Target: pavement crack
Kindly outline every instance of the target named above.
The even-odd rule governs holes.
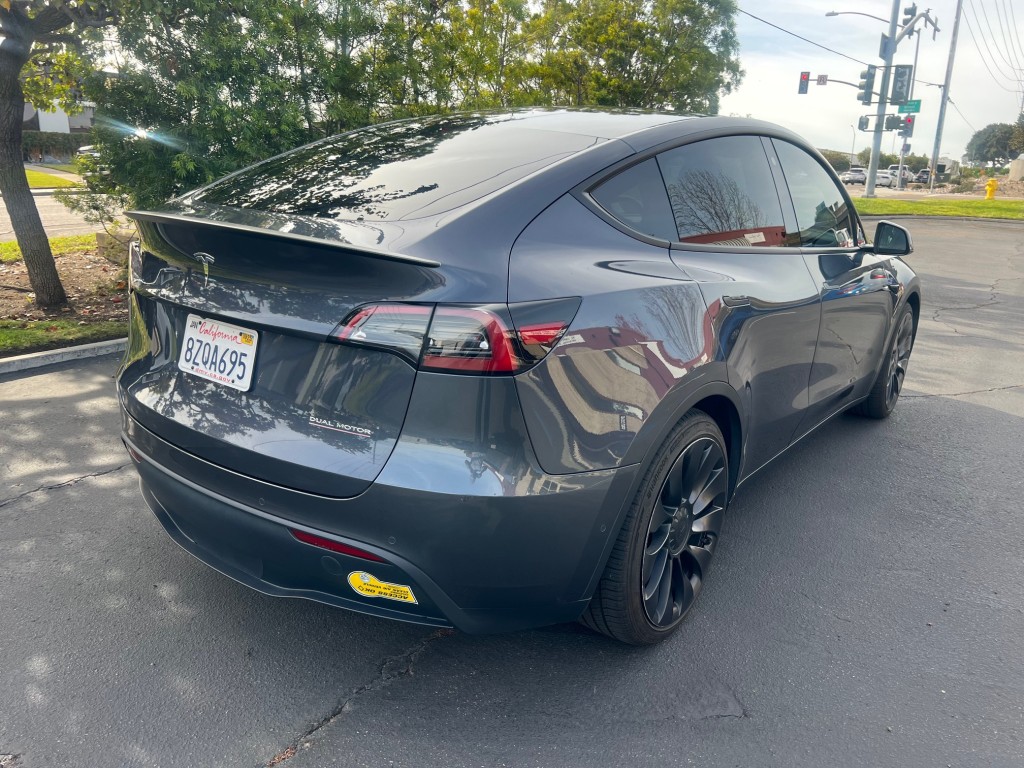
[[[1009,385],[1007,386],[997,387],[960,392],[950,393],[934,393],[912,394],[903,394],[902,397],[908,399],[919,399],[941,397],[955,397],[978,394],[1003,391],[1007,391],[1024,387],[1024,385]]]
[[[130,461],[113,468],[86,474],[55,484],[43,485],[6,499],[0,500],[0,508],[7,506],[24,498],[40,492],[54,490],[73,486],[82,481],[90,478],[103,476],[114,473],[130,466]],[[0,768],[4,768],[1,763]]]
[[[354,703],[358,698],[388,686],[394,681],[414,674],[414,665],[433,643],[455,633],[452,629],[439,629],[422,639],[416,644],[402,653],[384,658],[380,664],[377,676],[368,682],[356,688],[327,715],[309,728],[287,747],[265,764],[265,768],[276,768],[295,756],[300,748],[308,748],[310,740],[320,731],[336,722],[353,709]]]

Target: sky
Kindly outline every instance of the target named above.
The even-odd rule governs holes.
[[[741,66],[746,73],[738,89],[721,99],[720,112],[768,120],[796,131],[820,149],[860,150],[870,146],[872,135],[855,130],[859,116],[876,112],[877,102],[869,107],[856,100],[857,89],[839,83],[817,86],[818,74],[857,83],[864,65],[797,39],[741,12],[736,16]],[[992,123],[1014,123],[1021,111],[1024,70],[1024,3],[1019,0],[964,0],[949,96],[953,104],[947,107],[939,156],[959,160],[974,132]],[[880,66],[879,49],[881,35],[888,32],[887,23],[860,15],[824,16],[829,11],[855,11],[890,19],[892,0],[742,0],[738,7],[769,22],[863,62]],[[912,153],[932,155],[942,90],[920,81],[942,84],[945,78],[957,0],[933,0],[917,3],[919,12],[929,8],[940,29],[933,41],[931,27],[921,37],[913,99],[921,99],[921,110],[910,141]],[[913,64],[916,38],[902,40],[893,60],[895,64]],[[900,151],[894,131],[883,133],[882,152]],[[799,72],[811,71],[809,93],[798,95]],[[879,70],[875,89],[882,78]]]

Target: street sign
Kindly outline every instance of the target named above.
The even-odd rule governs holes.
[[[817,85],[822,86],[827,85],[828,81],[828,75],[817,75]]]
[[[920,99],[907,101],[903,104],[899,105],[898,112],[903,114],[912,113],[920,113],[921,101]]]
[[[904,155],[912,153],[911,152],[911,145],[908,143],[904,143],[902,147],[902,152]]]

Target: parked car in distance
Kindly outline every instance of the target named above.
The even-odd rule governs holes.
[[[919,280],[902,257],[913,250],[907,230],[881,221],[870,244],[847,192],[819,152],[792,131],[761,121],[720,116],[530,109],[424,117],[366,127],[273,157],[152,210],[130,212],[141,237],[130,247],[130,339],[117,379],[123,441],[141,478],[142,496],[174,542],[218,571],[266,594],[304,598],[381,617],[472,632],[495,632],[575,620],[627,644],[651,644],[670,636],[690,612],[708,579],[730,501],[744,481],[826,420],[851,408],[878,420],[892,413],[903,386],[921,307]],[[750,568],[780,590],[769,547]],[[876,433],[880,440],[905,431],[896,425]]]
[[[900,168],[900,164],[892,164],[887,169],[894,179],[899,179],[902,173],[903,182],[910,182],[913,178],[913,174],[905,164],[901,173]]]
[[[914,180],[917,183],[921,183],[925,184],[930,183],[930,170],[926,168],[921,170],[915,175]]]
[[[879,169],[876,173],[875,185],[892,188],[896,186],[896,176],[888,171]]]
[[[840,176],[841,181],[845,184],[866,184],[866,170],[861,167],[852,167]]]

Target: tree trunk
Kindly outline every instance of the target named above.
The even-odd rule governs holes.
[[[9,51],[0,49],[0,191],[27,269],[30,283],[35,293],[36,304],[41,307],[51,307],[65,304],[67,299],[56,268],[47,236],[43,228],[25,173],[22,150],[22,132],[24,113],[24,98],[20,80],[20,72],[25,60]]]

